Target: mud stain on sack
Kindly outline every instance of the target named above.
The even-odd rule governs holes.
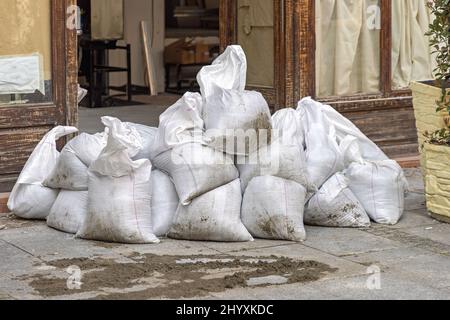
[[[44,297],[54,297],[85,293],[96,293],[96,299],[148,299],[165,297],[172,299],[201,297],[235,288],[255,287],[249,284],[250,279],[278,276],[286,279],[285,283],[290,284],[316,281],[331,273],[335,273],[337,269],[315,261],[301,261],[283,257],[272,256],[266,257],[235,257],[226,255],[208,256],[164,256],[134,254],[128,257],[134,262],[126,263],[118,263],[113,260],[100,258],[96,259],[65,259],[48,262],[48,265],[62,271],[71,266],[78,266],[82,272],[81,285],[80,290],[68,290],[67,285],[67,279],[43,274],[22,277],[18,280],[27,281],[32,288]],[[262,284],[256,287],[266,287],[271,284]]]

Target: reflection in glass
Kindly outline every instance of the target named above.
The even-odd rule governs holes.
[[[379,0],[316,0],[316,80],[317,96],[322,97],[351,95],[361,93],[375,93],[380,91],[380,44],[381,12]]]
[[[247,80],[247,85],[252,86],[274,87],[274,0],[238,0],[238,42],[243,48],[247,56],[248,65]]]
[[[31,103],[48,102],[52,100],[52,87],[51,80],[52,76],[51,59],[51,0],[0,0],[0,10],[3,14],[0,20],[0,66],[1,64],[1,59],[8,59],[8,63],[7,67],[0,68],[0,105],[15,103]],[[15,75],[11,75],[12,69],[11,64],[16,63],[18,68],[23,67],[23,57],[31,57],[36,55],[40,55],[39,72],[33,72],[25,73],[20,71]],[[12,86],[7,84],[13,82],[15,77],[17,78],[16,84],[20,87],[21,75],[30,78],[26,85],[32,80],[31,77],[40,82],[39,89],[32,92],[24,93],[21,91],[30,91],[27,89],[21,90],[17,89],[17,92],[10,92]],[[17,60],[13,59],[17,56]]]

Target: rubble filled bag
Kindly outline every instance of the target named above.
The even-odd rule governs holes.
[[[161,237],[166,236],[169,231],[179,204],[179,199],[175,187],[173,183],[168,175],[158,170],[154,170],[152,173],[152,191],[153,189],[152,198],[152,221],[153,231],[156,236]]]
[[[242,221],[251,234],[256,238],[279,240],[286,240],[300,242],[306,240],[306,235],[303,222],[304,206],[306,195],[306,189],[301,185],[293,181],[271,176],[265,176],[252,179],[245,192],[242,207]]]
[[[63,149],[56,165],[44,182],[45,186],[56,189],[62,189],[76,191],[87,191],[88,185],[88,176],[87,171],[90,164],[95,160],[106,145],[106,138],[103,134],[92,135],[83,133],[70,141]]]
[[[34,150],[24,167],[12,191],[7,204],[9,210],[19,217],[29,219],[45,219],[48,215],[52,206],[56,199],[59,191],[48,188],[43,185],[44,180],[51,172],[57,163],[59,156],[56,146],[56,141],[64,136],[78,132],[78,128],[58,126],[46,134]]]
[[[252,237],[244,226],[241,221],[240,215],[242,198],[239,179],[207,193],[193,200],[189,206],[179,206],[172,226],[168,235],[171,238],[182,240],[207,241],[236,242],[240,242],[253,241]]]
[[[400,219],[404,211],[405,193],[409,187],[403,171],[396,161],[389,160],[383,161],[369,161],[353,162],[345,172],[346,177],[349,179],[349,184],[350,188],[364,207],[370,218],[374,221],[381,224],[395,225]]]
[[[47,225],[53,228],[67,233],[76,234],[78,231],[87,213],[88,201],[88,191],[77,191],[61,190],[54,204],[53,205],[47,218]]]
[[[184,205],[188,205],[193,199],[230,182],[240,177],[232,157],[214,149],[197,143],[189,143],[177,147],[154,158],[153,163],[157,169],[169,174],[176,188],[180,201]]]
[[[309,96],[299,101],[297,110],[300,114],[305,132],[308,132],[310,124],[319,122],[325,127],[333,126],[335,129],[336,137],[339,144],[348,135],[355,137],[358,141],[361,147],[362,156],[367,160],[378,161],[388,160],[388,158],[380,148],[357,128],[350,120],[346,118],[332,107],[313,100]]]
[[[263,135],[266,140],[270,135],[272,127],[270,109],[264,97],[258,92],[245,90],[246,83],[247,61],[243,50],[239,45],[228,46],[225,52],[214,61],[212,65],[203,67],[197,76],[203,98],[203,104],[202,115],[205,122],[206,134],[205,138],[209,146],[232,155],[246,155],[257,150],[259,137]],[[247,136],[248,131],[256,135],[257,139],[252,139]],[[235,143],[236,139],[241,139],[243,144]]]
[[[313,197],[309,201],[306,207],[304,217],[305,224],[314,226],[331,227],[341,227],[358,228],[370,226],[370,219],[362,205],[350,189],[348,179],[341,173],[337,173],[329,179]]]
[[[302,121],[301,114],[295,110],[291,108],[287,108],[277,111],[272,117],[273,129],[278,131],[278,136],[282,137],[282,143],[286,145],[295,145],[304,150],[305,145],[305,141],[304,130]]]
[[[109,130],[108,141],[107,145],[103,150],[97,160],[93,162],[88,171],[89,180],[88,212],[76,237],[92,240],[135,244],[150,243],[158,243],[159,241],[153,233],[151,211],[151,197],[152,193],[151,182],[151,174],[152,166],[150,160],[146,159],[134,161],[130,158],[136,156],[142,148],[142,142],[139,134],[134,130],[117,119],[103,116],[102,121]]]
[[[157,156],[176,147],[180,146],[187,143],[197,143],[204,144],[204,122],[202,116],[202,98],[200,94],[188,92],[173,105],[166,110],[160,117],[159,126],[156,134],[151,156],[152,161]]]
[[[133,157],[133,160],[147,159],[151,160],[154,153],[154,149],[156,137],[159,129],[143,125],[134,123],[124,123],[127,125],[134,128],[140,135],[142,139],[142,148],[137,155]]]
[[[336,173],[342,171],[344,168],[344,160],[340,149],[337,143],[334,129],[333,126],[326,128],[320,123],[310,124],[310,128],[306,135],[306,163],[308,175],[311,183],[318,189],[332,176]]]
[[[245,191],[249,183],[253,178],[261,176],[273,176],[294,181],[300,184],[310,191],[316,191],[314,185],[310,183],[306,163],[305,152],[297,145],[293,144],[287,145],[282,143],[282,139],[279,138],[267,146],[261,148],[247,157],[237,157],[236,164],[240,174],[242,191]]]

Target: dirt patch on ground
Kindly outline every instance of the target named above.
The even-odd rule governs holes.
[[[10,214],[4,215],[0,215],[0,233],[2,230],[15,229],[29,227],[43,224],[47,223],[45,221],[37,220],[27,220],[19,218],[13,214],[11,212]]]
[[[300,261],[282,257],[234,257],[226,255],[210,256],[159,256],[151,254],[143,255],[135,254],[129,257],[133,262],[127,263],[118,263],[113,260],[100,258],[96,259],[68,259],[52,261],[47,264],[62,272],[71,266],[78,266],[82,271],[81,286],[80,290],[68,290],[67,285],[67,278],[56,278],[49,275],[38,275],[23,277],[19,280],[27,280],[32,288],[45,297],[54,297],[89,292],[94,292],[98,294],[96,299],[147,299],[164,297],[174,299],[200,297],[234,288],[247,288],[249,279],[277,276],[286,277],[286,283],[300,283],[316,281],[328,274],[338,270],[329,266],[315,261]],[[260,286],[268,286],[272,284],[268,283]]]

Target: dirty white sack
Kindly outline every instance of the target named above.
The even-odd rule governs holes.
[[[51,172],[57,163],[59,156],[56,146],[56,141],[62,137],[71,134],[76,133],[78,129],[71,127],[58,126],[46,134],[36,147],[26,163],[12,191],[7,204],[9,210],[21,218],[30,219],[45,219],[48,215],[52,206],[55,201],[59,191],[48,188],[43,185],[44,180]]]
[[[300,184],[310,191],[316,191],[315,186],[309,182],[308,171],[306,165],[306,159],[304,151],[298,145],[292,144],[283,144],[280,138],[265,147],[261,148],[247,157],[237,157],[236,161],[236,165],[239,171],[240,175],[242,191],[244,192],[251,180],[256,177],[263,176],[273,176],[293,181]]]
[[[252,241],[252,237],[242,223],[240,217],[242,198],[239,179],[207,193],[193,200],[189,206],[179,205],[172,227],[168,235],[171,238],[183,240],[204,241],[239,242]]]
[[[95,160],[106,145],[106,136],[101,134],[93,135],[83,133],[70,141],[63,149],[56,165],[49,176],[44,180],[44,185],[51,188],[78,191],[87,191],[88,185],[88,173],[87,175],[88,166]]]
[[[345,172],[346,177],[349,179],[349,184],[350,188],[361,203],[372,220],[378,223],[393,225],[399,221],[404,211],[405,193],[409,187],[403,171],[396,161],[389,160],[383,161],[371,161],[353,162]]]
[[[258,149],[258,139],[247,138],[248,130],[257,137],[261,135],[267,139],[271,132],[272,126],[269,106],[262,95],[258,92],[245,90],[247,67],[247,60],[243,50],[239,45],[228,46],[223,54],[216,59],[212,65],[203,67],[197,76],[203,98],[203,118],[205,122],[207,145],[227,153],[235,155],[246,155]],[[243,143],[235,143],[235,139],[241,140]]]
[[[175,185],[180,201],[184,205],[189,204],[193,199],[219,187],[229,183],[240,176],[234,164],[234,160],[232,157],[214,149],[197,143],[188,143],[177,147],[154,158],[153,163],[156,168],[164,172],[168,173]]]
[[[370,219],[362,205],[350,189],[348,179],[341,173],[337,173],[328,180],[315,195],[311,198],[306,207],[304,216],[305,224],[314,226],[331,227],[352,227],[357,228],[370,226]]]
[[[297,111],[300,112],[305,133],[309,132],[309,124],[318,122],[323,124],[326,127],[334,126],[337,140],[339,144],[346,136],[350,135],[356,137],[361,147],[361,151],[364,159],[377,161],[388,160],[388,158],[380,148],[357,128],[354,124],[329,105],[325,105],[310,98],[311,97],[306,97],[299,102]]]
[[[156,236],[161,237],[166,236],[169,231],[179,204],[179,199],[175,187],[173,183],[168,175],[158,170],[154,170],[152,173],[152,221],[153,231]]]
[[[158,132],[158,128],[151,127],[139,124],[133,123],[126,123],[126,125],[134,128],[140,135],[142,139],[142,148],[137,155],[131,159],[136,160],[147,159],[152,160],[152,156],[154,153],[154,149],[156,137]]]
[[[305,142],[304,131],[302,120],[300,112],[297,111],[291,108],[287,108],[277,111],[272,117],[273,129],[278,131],[278,136],[282,137],[283,144],[290,145],[295,145],[304,150],[305,146]]]
[[[312,184],[319,189],[330,177],[344,169],[344,160],[340,149],[336,141],[335,131],[333,126],[325,128],[322,123],[317,122],[309,125],[309,129],[306,135],[306,165],[309,179]]]
[[[305,198],[306,196],[306,189],[301,185],[293,181],[271,176],[265,176],[252,179],[247,188],[243,199],[242,210],[242,221],[251,234],[257,238],[296,241],[304,241],[306,237],[303,220]]]
[[[188,143],[196,142],[202,144],[204,143],[204,122],[202,116],[202,98],[200,94],[187,92],[182,98],[164,112],[160,117],[160,121],[153,148],[152,149],[152,159],[161,154],[178,146]]]
[[[61,190],[54,204],[53,205],[47,218],[47,225],[53,228],[67,233],[76,234],[78,231],[87,213],[88,203],[88,191],[75,191]]]
[[[89,184],[88,213],[76,236],[85,239],[135,244],[146,243],[158,243],[159,241],[153,233],[151,213],[151,175],[152,165],[148,159],[134,161],[130,158],[134,156],[142,149],[142,142],[139,134],[117,119],[103,116],[102,121],[109,130],[108,141],[107,145],[103,150],[97,160],[93,162],[89,169]]]

